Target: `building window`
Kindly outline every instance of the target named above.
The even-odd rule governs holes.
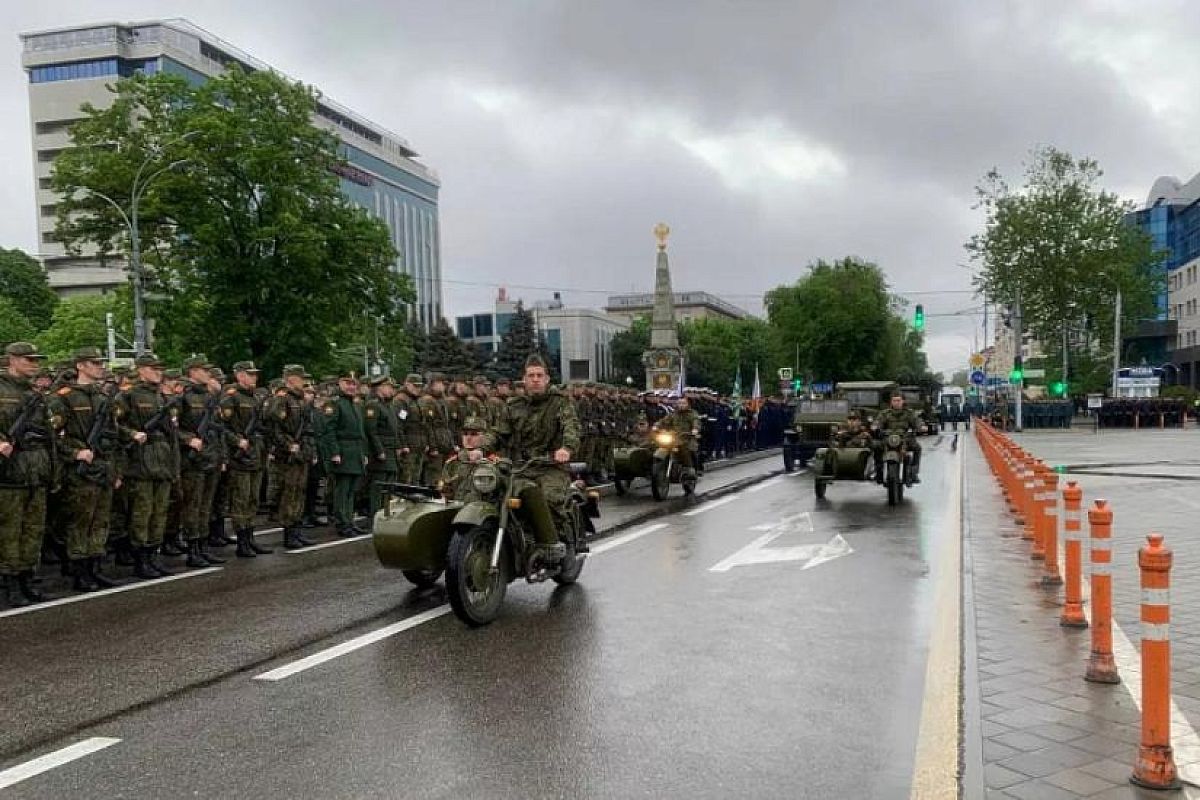
[[[477,337],[489,337],[493,336],[493,332],[492,315],[488,314],[483,314],[474,316],[474,325]]]
[[[40,212],[43,217],[54,217],[57,212],[57,205],[50,204],[52,205],[42,205],[40,208]]]
[[[474,318],[470,316],[465,316],[456,318],[457,328],[457,334],[460,339],[467,340],[475,338]]]
[[[56,234],[52,231],[46,231],[41,234],[41,239],[43,243],[50,244],[57,243],[58,241]]]
[[[569,380],[578,381],[585,381],[590,380],[590,361],[586,359],[573,359],[569,361]]]
[[[38,183],[40,189],[45,190],[50,190],[52,187],[52,179],[49,177],[42,177],[44,178],[39,178]]]

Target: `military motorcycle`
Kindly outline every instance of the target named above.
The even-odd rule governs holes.
[[[461,620],[471,627],[480,627],[493,621],[499,613],[509,583],[520,576],[530,583],[538,583],[550,579],[559,584],[573,584],[581,573],[588,550],[587,537],[595,533],[593,519],[599,517],[598,493],[584,493],[581,481],[573,480],[570,485],[567,524],[557,533],[566,550],[564,557],[556,563],[544,563],[537,550],[534,525],[523,508],[520,493],[531,481],[523,476],[535,469],[556,465],[551,458],[536,458],[519,465],[506,459],[478,464],[471,478],[474,499],[455,513],[445,564],[447,591],[452,609]],[[572,473],[586,469],[586,465],[571,465]]]
[[[902,501],[905,488],[912,486],[912,454],[908,447],[906,438],[902,433],[885,432],[881,434],[884,455],[882,464],[884,484],[887,490],[888,502],[889,506],[895,506]]]
[[[411,583],[422,590],[434,586],[444,571],[455,516],[464,508],[465,503],[445,500],[437,490],[421,486],[397,483],[384,485],[384,507],[375,514],[372,537],[377,557],[383,567],[398,570]]]
[[[681,448],[688,446],[671,430],[655,430],[653,437],[656,448],[654,452],[650,478],[652,495],[656,501],[662,501],[667,498],[672,483],[680,483],[685,495],[692,495],[695,491],[697,480],[695,469],[684,470],[679,458]]]

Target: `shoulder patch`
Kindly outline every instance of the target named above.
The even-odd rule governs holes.
[[[234,413],[234,409],[230,407],[222,408],[222,416],[227,419],[232,417]]]
[[[375,412],[374,408],[366,408],[366,418],[375,418]]]
[[[331,416],[336,413],[336,408],[331,404],[326,404],[322,409],[325,414]]]
[[[237,389],[233,387],[226,389],[225,393],[228,397],[237,394]]]
[[[64,397],[68,395],[73,391],[72,387],[68,386],[64,386],[56,391],[58,396]]]

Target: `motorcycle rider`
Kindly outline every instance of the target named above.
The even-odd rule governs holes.
[[[910,409],[906,408],[903,396],[898,390],[891,395],[889,408],[882,411],[875,420],[875,425],[881,436],[874,446],[874,461],[876,482],[882,484],[884,480],[883,463],[887,435],[894,433],[901,435],[905,439],[907,451],[912,455],[910,474],[913,483],[920,483],[919,472],[921,456],[921,447],[915,435],[919,429],[920,421],[917,415]]]
[[[485,419],[477,416],[468,416],[462,426],[461,440],[462,450],[446,459],[438,486],[444,498],[448,500],[468,501],[474,499],[471,479],[477,465],[463,458],[459,458],[461,454],[480,448],[484,432],[488,428]]]
[[[690,408],[688,397],[684,396],[679,398],[672,413],[658,423],[657,427],[662,430],[672,431],[675,435],[679,446],[679,461],[685,475],[691,476],[694,466],[695,454],[698,448],[698,442],[700,431],[700,419],[697,413]]]
[[[570,478],[566,466],[580,446],[580,427],[572,403],[564,393],[551,387],[548,367],[543,357],[534,352],[524,363],[524,393],[510,398],[497,424],[486,432],[479,447],[466,454],[470,463],[476,463],[488,452],[500,452],[518,464],[534,458],[551,456],[555,464],[531,467],[520,476],[523,486],[518,494],[533,526],[537,537],[537,553],[545,564],[557,563],[565,556],[565,547],[558,539],[558,530],[566,524],[569,516]]]
[[[845,424],[836,430],[831,438],[831,446],[836,448],[851,447],[872,447],[871,433],[863,427],[858,412],[852,410],[848,415]]]

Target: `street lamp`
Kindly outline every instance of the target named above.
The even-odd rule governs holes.
[[[200,131],[193,130],[171,140],[146,158],[135,173],[130,192],[129,214],[127,214],[120,204],[104,193],[85,187],[84,191],[106,202],[116,210],[129,232],[131,241],[130,260],[134,307],[134,345],[135,355],[141,355],[146,352],[146,326],[144,302],[144,273],[140,254],[139,203],[147,188],[160,176],[190,162],[190,159],[179,159],[145,176],[147,169],[163,150],[170,146],[199,135]]]

